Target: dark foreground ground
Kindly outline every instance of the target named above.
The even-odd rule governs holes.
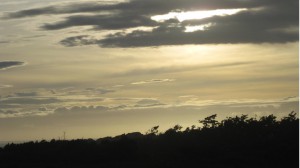
[[[9,144],[0,149],[0,167],[5,168],[108,168],[186,168],[190,167],[219,168],[236,168],[240,167],[247,168],[299,168],[299,120],[294,112],[278,121],[273,115],[263,117],[259,119],[248,118],[247,116],[228,118],[220,122],[215,120],[215,115],[211,116],[199,121],[204,126],[201,128],[193,126],[184,130],[178,124],[164,133],[158,133],[158,126],[154,127],[145,135],[138,133],[133,133],[121,135],[113,138],[109,137],[103,138],[97,140],[87,139],[83,139],[67,141],[57,140],[34,142],[29,142],[21,144]]]

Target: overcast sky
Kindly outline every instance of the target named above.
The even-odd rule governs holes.
[[[236,115],[247,114],[252,117],[271,114],[281,117],[292,111],[299,112],[299,41],[299,0],[153,0],[103,1],[73,0],[2,0],[0,6],[0,141],[33,140],[60,138],[65,130],[68,138],[96,138],[137,131],[145,132],[153,126],[160,125],[161,131],[178,123],[184,126],[199,125],[197,121],[211,114],[218,114],[219,119]]]

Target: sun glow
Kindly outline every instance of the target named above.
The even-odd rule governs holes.
[[[195,26],[186,26],[185,28],[185,32],[191,32],[198,31],[199,30],[204,31],[208,29],[210,29],[208,28],[212,26],[215,24],[209,23],[207,24],[206,24]]]
[[[152,16],[151,19],[156,21],[161,22],[171,19],[175,19],[176,18],[181,22],[186,20],[201,19],[208,18],[214,16],[219,16],[232,15],[241,11],[248,10],[245,8],[242,8],[238,9],[223,9],[204,11],[197,11],[179,12],[171,12],[167,14],[163,15],[160,15]]]

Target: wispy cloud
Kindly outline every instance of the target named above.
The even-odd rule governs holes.
[[[174,79],[152,79],[150,80],[141,81],[130,83],[133,85],[141,85],[146,84],[159,83],[168,82],[172,82],[176,80]]]
[[[240,66],[250,66],[256,63],[257,62],[249,61],[245,61],[243,62],[227,62],[215,64],[205,64],[191,65],[163,66],[157,67],[141,68],[137,68],[112,74],[110,76],[114,77],[117,76],[117,77],[122,76],[135,76],[142,75],[140,76],[147,75],[160,74],[173,73],[190,71],[199,70],[205,70],[217,68],[235,67]]]
[[[167,105],[162,103],[158,100],[156,99],[143,99],[139,101],[138,101],[134,107],[142,107],[147,108],[151,107],[149,108],[154,107],[161,107],[165,105]]]
[[[10,88],[14,86],[10,85],[0,84],[0,89],[6,88]]]

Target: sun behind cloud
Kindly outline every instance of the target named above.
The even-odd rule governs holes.
[[[241,8],[239,9],[222,9],[202,11],[195,11],[177,12],[171,12],[167,14],[161,15],[156,15],[151,17],[151,19],[156,21],[161,22],[171,19],[177,19],[181,22],[187,20],[202,19],[211,17],[216,16],[223,16],[236,14],[236,13],[247,10],[246,8]]]

